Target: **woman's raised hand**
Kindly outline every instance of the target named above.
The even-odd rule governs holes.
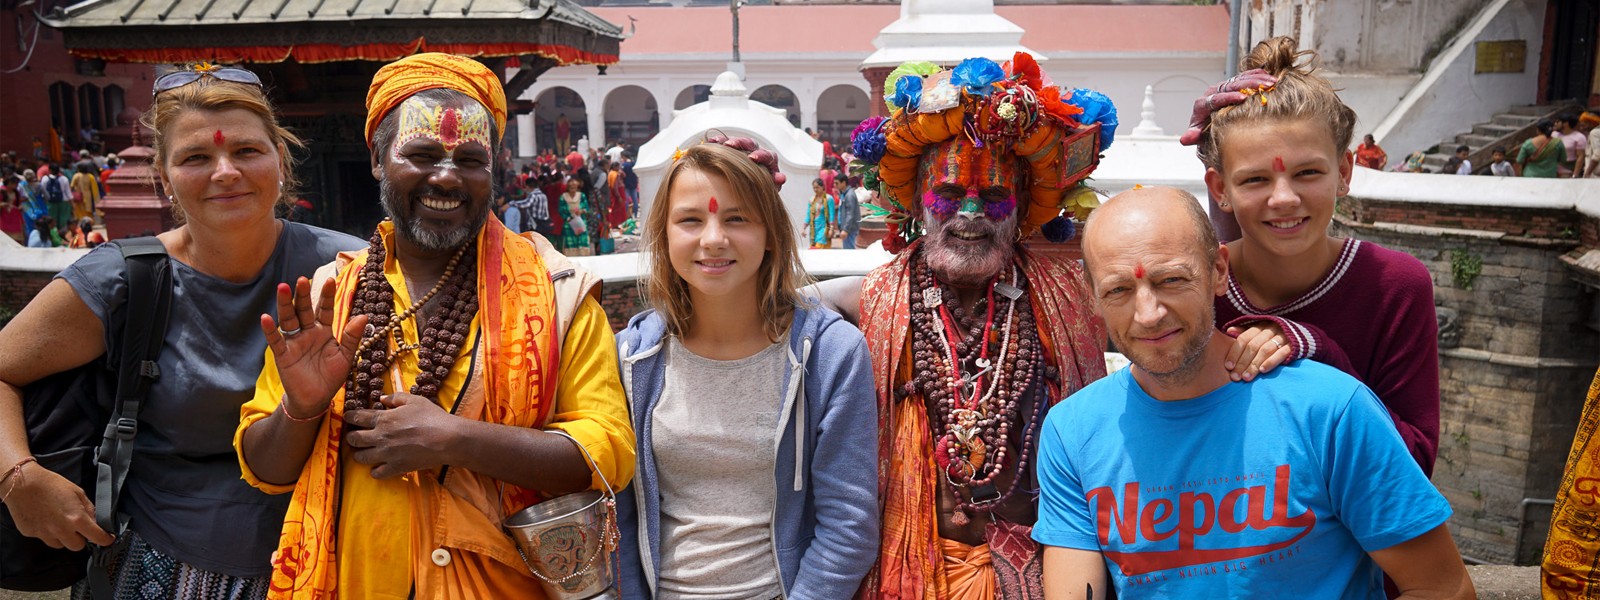
[[[366,315],[355,316],[346,324],[341,339],[335,339],[332,323],[336,285],[331,277],[323,284],[318,301],[313,305],[309,279],[300,276],[294,285],[279,284],[277,292],[278,321],[264,313],[259,322],[273,355],[285,393],[283,409],[291,416],[305,418],[322,413],[345,380],[355,361],[355,354],[368,320]]]

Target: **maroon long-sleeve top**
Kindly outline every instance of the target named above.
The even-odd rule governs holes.
[[[1371,388],[1388,408],[1407,447],[1424,472],[1431,476],[1438,450],[1440,405],[1437,328],[1431,275],[1423,264],[1411,255],[1386,249],[1376,244],[1347,239],[1331,271],[1301,297],[1277,307],[1265,308],[1252,304],[1230,272],[1228,293],[1215,299],[1216,319],[1223,329],[1265,319],[1277,321],[1296,356],[1324,362],[1354,376]]]

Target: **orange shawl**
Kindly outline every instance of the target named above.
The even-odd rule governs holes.
[[[880,500],[883,512],[880,560],[864,582],[858,597],[862,600],[936,599],[948,597],[946,567],[937,530],[937,480],[924,398],[917,395],[894,401],[893,388],[910,379],[909,342],[910,259],[920,247],[920,240],[899,253],[895,260],[870,272],[863,286],[861,321],[871,352],[880,414],[879,437]],[[1106,331],[1102,320],[1093,312],[1090,295],[1078,264],[1039,257],[1018,245],[1017,262],[1024,274],[1047,358],[1058,369],[1064,390],[1052,385],[1049,396],[1055,403],[1105,374]]]
[[[546,269],[533,244],[518,238],[491,215],[477,241],[479,315],[483,336],[485,403],[480,415],[483,421],[528,428],[542,426],[550,416],[556,382],[557,352],[554,292]],[[294,490],[273,564],[269,598],[336,599],[338,579],[335,535],[340,475],[338,471],[344,401],[342,387],[331,403],[330,418],[323,420],[315,445]],[[334,331],[340,331],[349,318],[352,300],[367,253],[362,251],[338,273]],[[501,504],[507,515],[542,499],[538,492],[506,484]],[[386,221],[379,226],[386,243],[393,249],[393,225]]]

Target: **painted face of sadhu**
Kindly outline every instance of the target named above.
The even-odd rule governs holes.
[[[958,136],[949,141],[925,149],[919,168],[919,191],[926,234],[923,249],[930,268],[941,281],[956,286],[980,286],[995,276],[1012,260],[1017,233],[1017,209],[1019,201],[1015,190],[1024,189],[1020,181],[1022,167],[1019,159],[1005,149],[975,148],[965,136]]]
[[[487,110],[474,100],[458,95],[443,100],[412,96],[395,109],[398,120],[396,138],[387,152],[379,151],[381,163],[374,171],[379,177],[382,203],[401,235],[427,250],[442,250],[457,247],[475,235],[487,219],[492,187],[491,139],[494,124]]]

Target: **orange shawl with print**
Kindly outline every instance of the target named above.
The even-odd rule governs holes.
[[[1541,592],[1543,600],[1574,600],[1600,598],[1600,509],[1600,437],[1595,434],[1600,431],[1600,371],[1590,385],[1565,466],[1565,470],[1552,512],[1550,529],[1544,549],[1541,570]]]
[[[858,596],[862,600],[938,599],[950,597],[938,529],[936,467],[924,399],[917,394],[895,401],[893,388],[910,379],[909,331],[910,260],[920,247],[920,240],[900,252],[894,261],[871,272],[863,284],[861,322],[872,357],[879,411],[879,487],[883,518],[879,561],[864,582]],[[1038,256],[1018,245],[1017,263],[1023,271],[1047,359],[1059,370],[1059,382],[1050,388],[1052,404],[1105,375],[1106,332],[1102,320],[1092,311],[1092,300],[1078,264]]]
[[[533,244],[518,238],[491,215],[478,239],[477,253],[479,313],[483,339],[485,403],[483,421],[522,427],[539,427],[550,417],[555,388],[557,360],[554,293],[548,273]],[[337,598],[336,525],[340,475],[338,471],[344,401],[342,388],[332,401],[330,418],[323,420],[313,451],[296,484],[274,559],[269,597],[320,600]],[[339,272],[334,327],[338,332],[349,318],[352,300],[367,253],[363,251]],[[502,504],[507,515],[542,499],[538,492],[506,484]],[[386,221],[378,227],[392,249],[393,225]]]

